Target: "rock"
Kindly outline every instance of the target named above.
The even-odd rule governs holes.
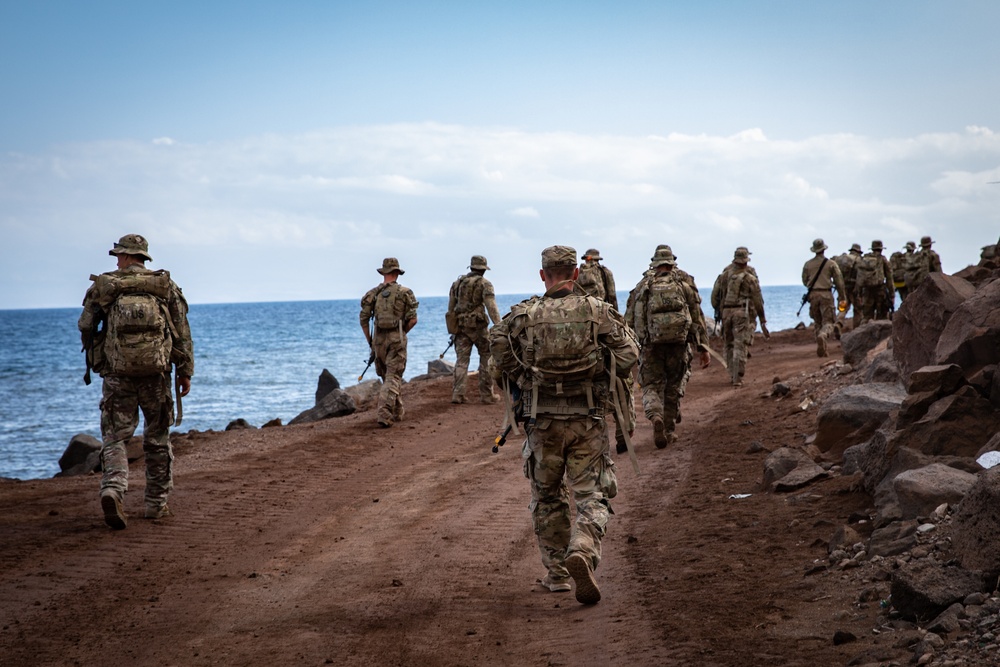
[[[231,421],[225,428],[226,431],[234,430],[255,429],[257,428],[251,424],[246,420],[242,418],[238,418],[238,419]]]
[[[334,389],[340,389],[340,382],[328,370],[324,368],[319,376],[315,396],[315,404],[318,405],[322,399]]]
[[[1000,363],[1000,298],[1000,281],[994,281],[983,286],[967,299],[955,310],[942,331],[935,350],[936,364],[953,363],[962,367],[967,377],[987,365]]]
[[[779,381],[773,384],[771,390],[770,395],[773,397],[782,397],[789,394],[792,388],[787,384]]]
[[[956,558],[965,568],[984,571],[995,575],[1000,573],[1000,467],[995,467],[979,474],[976,482],[968,492],[956,510],[952,520],[952,547]]]
[[[904,471],[891,480],[904,519],[929,516],[941,503],[955,504],[961,501],[977,480],[977,476],[939,463],[935,463],[925,467]]]
[[[928,391],[908,394],[902,403],[897,418],[897,428],[902,429],[917,421],[926,415],[928,409],[941,397],[936,391]]]
[[[962,367],[956,364],[943,364],[922,367],[912,372],[907,383],[907,393],[914,394],[925,392],[936,393],[939,397],[953,393],[966,382]]]
[[[826,474],[810,457],[801,450],[789,447],[781,447],[768,455],[764,462],[763,487],[769,490],[776,490],[775,484],[801,467],[807,474],[815,474],[817,468],[821,475]]]
[[[437,359],[428,362],[427,367],[427,375],[451,375],[454,371],[454,364],[448,361]]]
[[[95,452],[99,452],[102,447],[102,442],[95,437],[84,433],[79,433],[72,437],[58,462],[61,471],[64,472],[86,462],[90,455]]]
[[[1000,451],[1000,432],[996,432],[990,439],[976,454],[977,459],[987,452]]]
[[[878,344],[892,335],[893,325],[891,321],[883,320],[873,320],[850,332],[843,335],[841,341],[844,362],[856,368],[865,363],[869,351],[873,350]]]
[[[865,372],[864,379],[864,383],[868,384],[875,383],[900,383],[901,379],[898,367],[895,361],[891,350],[885,349],[880,352],[873,357]]]
[[[267,428],[278,427],[282,426],[282,422],[280,418],[275,418],[268,421],[263,424],[260,428]]]
[[[334,389],[321,399],[317,405],[301,413],[290,421],[289,425],[314,422],[326,419],[344,416],[354,413],[356,408],[353,398],[345,391],[338,389]]]
[[[816,480],[827,476],[826,470],[812,461],[808,463],[803,463],[778,480],[773,483],[772,488],[774,492],[786,492],[795,490]]]
[[[349,387],[343,390],[354,400],[355,404],[360,409],[364,409],[374,403],[379,394],[382,384],[379,379],[371,379]]]
[[[891,592],[893,605],[904,619],[922,622],[935,618],[951,605],[962,600],[968,595],[985,590],[982,573],[967,570],[957,567],[941,567],[926,561],[917,561],[904,565],[892,575]]]
[[[975,287],[965,280],[941,273],[931,273],[918,289],[909,293],[896,312],[893,321],[893,352],[904,381],[915,369],[936,363],[938,341],[950,318],[963,302],[974,294]]]
[[[903,553],[911,549],[916,543],[916,537],[917,521],[900,521],[874,530],[868,548],[868,553],[873,556],[888,557]]]
[[[849,548],[862,541],[862,537],[853,527],[846,525],[841,525],[835,532],[829,541],[828,548],[828,552],[832,552],[838,549]]]
[[[929,406],[925,415],[897,433],[900,444],[931,455],[948,455],[973,457],[1000,428],[1000,414],[989,401],[983,398],[970,386],[966,385],[953,394],[940,399]]]
[[[830,395],[824,402],[819,411],[817,436],[815,444],[828,458],[838,459],[847,447],[866,441],[883,424],[891,412],[899,408],[906,394],[899,384],[853,385],[841,388]]]

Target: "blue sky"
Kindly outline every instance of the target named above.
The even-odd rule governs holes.
[[[738,245],[749,245],[764,284],[795,284],[813,238],[821,235],[835,251],[880,237],[890,249],[931,234],[949,272],[977,261],[979,248],[999,235],[1000,157],[1000,52],[995,38],[1000,2],[950,2],[283,2],[7,2],[0,5],[0,219],[0,308],[77,306],[90,274],[113,268],[106,249],[125,232],[147,235],[156,268],[169,268],[192,302],[355,298],[375,281],[382,256],[398,255],[417,294],[442,295],[475,253],[488,255],[498,292],[535,291],[539,250],[553,242],[600,249],[623,289],[636,282],[657,243],[671,243],[683,266],[707,287]]]

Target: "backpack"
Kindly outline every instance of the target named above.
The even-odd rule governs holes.
[[[174,329],[168,313],[166,303],[170,289],[169,273],[164,270],[146,273],[104,274],[94,277],[99,301],[106,315],[103,333],[103,363],[94,367],[99,372],[125,376],[145,376],[168,372],[171,368]]]
[[[849,253],[844,253],[833,258],[841,272],[845,284],[852,285],[856,283],[856,265],[857,261],[855,257]]]
[[[677,279],[670,277],[658,277],[650,282],[646,297],[646,313],[645,342],[654,343],[682,343],[686,341],[692,320],[688,307],[683,284]]]
[[[482,306],[482,293],[479,288],[484,277],[475,274],[461,276],[453,285],[452,289],[455,298],[454,319],[456,330],[448,333],[456,333],[458,328],[477,327],[487,324],[485,309]]]
[[[928,276],[927,263],[919,252],[903,254],[901,260],[901,273],[897,276],[894,268],[894,280],[898,282],[902,281],[906,286],[915,288]]]
[[[525,312],[526,317],[523,332],[524,365],[529,373],[535,396],[540,393],[561,396],[578,396],[590,393],[593,378],[604,370],[603,354],[598,342],[598,332],[601,319],[598,305],[587,297],[571,295],[556,299],[540,299],[529,304]]]
[[[747,301],[750,295],[744,293],[744,286],[751,275],[747,269],[742,271],[734,271],[730,274],[726,285],[725,296],[723,300],[723,307],[740,307],[747,305]]]
[[[603,301],[607,297],[606,292],[602,267],[596,263],[589,262],[585,262],[580,266],[577,284],[588,295]]]
[[[884,259],[881,255],[873,252],[864,255],[857,261],[857,285],[860,287],[877,287],[883,285],[885,281],[883,263]]]
[[[373,309],[375,325],[379,330],[391,330],[401,327],[403,303],[398,297],[400,286],[395,281],[386,285],[377,292]]]

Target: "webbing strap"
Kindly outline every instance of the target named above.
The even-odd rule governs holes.
[[[621,380],[617,375],[616,370],[616,360],[612,353],[610,362],[610,366],[612,382],[610,384],[612,396],[612,402],[614,406],[619,427],[624,439],[631,463],[637,475],[640,471],[638,462],[624,416],[624,409],[622,405],[625,394],[624,386]]]

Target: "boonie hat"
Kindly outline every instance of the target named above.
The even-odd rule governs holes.
[[[930,236],[925,236],[921,238],[921,247],[928,248],[933,244],[933,242]]]
[[[861,248],[860,244],[854,242],[851,246],[850,251],[862,252],[862,248]]]
[[[881,240],[873,240],[870,249],[874,251],[876,250],[880,251],[883,250],[883,244]]]
[[[821,238],[816,238],[813,242],[811,249],[812,252],[819,252],[824,250],[828,248],[828,247]]]
[[[600,255],[600,251],[592,248],[587,250],[582,259],[588,260],[586,259],[595,260],[600,260],[604,259]]]
[[[666,251],[672,254],[672,250],[670,246],[666,244],[661,244],[657,246],[653,256],[650,261],[655,261],[657,257],[662,251]],[[675,260],[676,260],[676,255],[673,255]]]
[[[575,267],[577,263],[577,254],[575,249],[568,246],[556,245],[544,249],[541,254],[542,260],[542,269],[561,267]]]
[[[473,255],[470,261],[470,269],[477,270],[488,270],[491,268],[488,267],[486,257],[478,255]]]
[[[673,267],[676,266],[676,259],[670,249],[666,249],[657,251],[651,261],[650,265],[650,269],[654,269],[660,266],[664,266],[664,265]]]
[[[908,250],[915,250],[916,246],[915,242],[911,241],[909,241],[905,244],[904,248]]]
[[[109,252],[109,255],[115,256],[124,254],[143,257],[147,261],[153,261],[148,252],[148,243],[146,239],[140,235],[136,234],[127,234],[120,239]]]
[[[749,257],[752,253],[745,247],[742,246],[735,249],[733,261],[737,263],[746,263],[749,261]]]
[[[401,269],[397,258],[389,257],[383,260],[382,268],[376,269],[377,272],[383,275],[393,272],[397,272],[401,275],[405,273],[405,271]]]

